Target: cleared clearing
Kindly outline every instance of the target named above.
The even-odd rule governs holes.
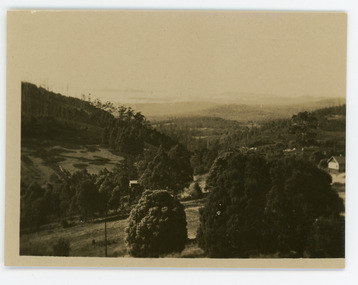
[[[49,181],[52,175],[56,174],[60,174],[61,170],[68,170],[71,174],[85,167],[90,174],[98,174],[100,170],[106,168],[111,172],[123,159],[123,157],[112,153],[107,149],[98,145],[91,145],[76,147],[65,147],[57,145],[48,145],[44,148],[32,144],[30,145],[22,145],[21,150],[22,157],[21,166],[21,175],[23,180],[31,182],[35,180],[40,184],[43,184]]]

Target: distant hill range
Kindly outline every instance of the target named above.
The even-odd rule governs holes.
[[[345,104],[345,99],[324,99],[326,100],[313,101],[313,102],[297,104],[287,105],[246,105],[240,104],[222,105],[209,108],[200,112],[200,114],[207,116],[215,117],[219,117],[225,119],[234,120],[242,122],[253,121],[261,121],[282,118],[288,118],[297,113],[303,111],[312,111],[317,109],[341,105]]]
[[[158,121],[165,120],[172,117],[181,117],[196,116],[215,117],[242,122],[268,120],[282,118],[288,118],[297,113],[303,111],[312,111],[317,109],[342,105],[346,103],[345,98],[328,98],[326,99],[310,97],[300,97],[296,99],[287,98],[285,99],[274,97],[270,104],[265,99],[266,104],[261,104],[259,100],[249,104],[237,103],[221,104],[210,101],[206,102],[194,101],[171,103],[165,104],[155,103],[131,105],[137,110],[140,110],[149,120]]]
[[[209,97],[206,100],[192,99],[197,101],[189,101],[161,103],[134,103],[129,105],[136,111],[140,112],[148,119],[152,121],[159,121],[174,117],[202,116],[209,117],[215,117],[243,122],[252,121],[260,121],[281,118],[288,118],[297,113],[303,111],[308,111],[345,104],[345,98],[321,98],[305,96],[301,97],[291,98],[249,94],[234,100],[232,94],[222,95],[223,96]],[[84,133],[86,129],[96,134],[91,137],[98,141],[103,128],[109,127],[114,118],[111,114],[94,106],[89,102],[78,99],[79,98],[68,97],[48,91],[33,84],[22,82],[22,117],[24,128],[24,135],[30,135],[46,131],[46,123],[51,123],[55,117],[56,122],[66,126],[66,129],[75,129],[76,131],[73,135],[76,137]],[[37,118],[38,124],[34,124],[33,118]],[[120,102],[114,102],[117,107],[121,106]],[[39,124],[39,117],[43,122]],[[88,139],[87,135],[84,139]]]

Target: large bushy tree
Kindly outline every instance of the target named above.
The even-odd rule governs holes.
[[[253,155],[248,156],[238,153],[226,153],[218,157],[213,165],[209,174],[208,183],[211,192],[210,193],[207,202],[202,210],[200,219],[201,223],[198,232],[198,238],[199,244],[207,253],[211,257],[244,257],[252,251],[259,250],[262,243],[262,234],[264,214],[264,208],[266,200],[266,194],[270,186],[269,173],[269,168],[265,160],[259,156]]]
[[[156,257],[173,252],[183,251],[187,237],[186,217],[183,205],[166,191],[162,190],[153,191],[147,190],[143,194],[136,207],[132,210],[128,219],[127,237],[126,240],[130,255],[137,257]]]
[[[171,186],[172,182],[171,181],[172,179],[170,171],[170,167],[169,158],[165,149],[161,146],[158,150],[153,160],[149,162],[147,166],[140,179],[141,184],[143,184],[146,188],[151,189],[167,189]]]
[[[158,150],[152,161],[149,162],[140,179],[141,183],[148,189],[161,189],[172,190],[176,193],[182,190],[189,185],[193,178],[193,171],[190,162],[190,155],[186,149],[180,145],[176,145],[169,150],[168,152],[161,146]]]
[[[198,239],[199,245],[212,257],[246,257],[277,253],[283,256],[290,256],[294,257],[311,256],[342,257],[342,250],[329,248],[335,241],[344,239],[344,231],[341,226],[342,219],[339,214],[344,210],[342,201],[330,186],[331,180],[330,176],[310,163],[291,158],[271,161],[267,161],[256,154],[243,154],[236,152],[231,152],[220,155],[213,165],[209,174],[208,185],[210,192],[207,202],[201,212]],[[334,234],[327,238],[323,233],[329,231]]]
[[[315,115],[309,112],[305,111],[292,116],[291,121],[291,125],[289,129],[291,133],[295,133],[296,135],[296,141],[298,145],[299,146],[303,148],[312,145],[316,144],[315,138],[317,134],[316,135],[316,130],[318,125],[318,121]]]

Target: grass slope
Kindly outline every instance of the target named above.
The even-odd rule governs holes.
[[[112,153],[106,148],[96,145],[61,144],[59,141],[46,141],[39,139],[22,139],[21,156],[21,179],[26,184],[36,181],[41,185],[51,181],[55,175],[61,177],[62,173],[64,169],[72,173],[80,169],[86,168],[89,173],[94,174],[98,174],[100,170],[106,168],[110,171],[114,169],[115,166],[123,160],[123,157]]]
[[[40,231],[32,233],[23,233],[20,238],[20,255],[49,256],[53,255],[53,247],[59,238],[67,238],[70,242],[70,256],[95,257],[105,257],[104,228],[104,222],[100,220],[95,220],[91,222],[82,223],[79,221],[75,221],[73,227],[64,228],[58,223],[49,224],[41,228]],[[203,200],[192,201],[184,202],[185,210],[187,218],[188,243],[183,252],[174,254],[167,257],[203,257],[204,253],[195,243],[196,232],[199,225],[199,209],[203,204]],[[127,223],[127,219],[120,219],[107,222],[107,231],[108,253],[108,257],[123,257],[128,255],[125,243],[125,230]]]

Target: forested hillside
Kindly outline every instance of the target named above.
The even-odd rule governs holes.
[[[21,124],[22,138],[39,138],[49,140],[53,139],[70,143],[101,144],[108,147],[112,150],[125,155],[137,155],[143,153],[145,147],[153,147],[157,148],[162,145],[167,151],[177,143],[175,141],[153,129],[147,120],[140,112],[136,112],[132,109],[121,106],[116,111],[117,117],[104,110],[110,102],[103,104],[96,104],[76,98],[68,97],[45,90],[30,83],[22,82],[22,95],[21,99],[22,107],[22,119]]]
[[[22,138],[33,137],[51,139],[68,140],[75,142],[100,143],[104,126],[109,125],[113,120],[113,116],[108,113],[93,106],[88,102],[72,97],[68,97],[50,92],[43,88],[35,86],[34,84],[22,82],[21,111],[21,126]]]
[[[92,150],[96,151],[99,145],[123,157],[130,162],[131,167],[136,169],[137,174],[131,178],[138,179],[145,171],[147,179],[150,172],[147,167],[159,153],[171,155],[171,163],[181,165],[186,158],[189,162],[190,155],[189,151],[175,140],[153,128],[147,119],[139,112],[135,112],[132,108],[123,106],[114,109],[112,102],[102,103],[98,100],[91,102],[54,93],[29,83],[22,83],[22,123],[21,121],[23,160],[23,165],[31,166],[31,162],[24,152],[29,148],[30,154],[34,154],[32,150],[41,146],[41,151],[36,151],[36,156],[40,156],[45,162],[45,168],[49,166],[57,173],[58,165],[64,157],[69,158],[74,158],[74,154],[69,155],[55,156],[60,152],[74,152],[74,150],[54,148],[53,146],[60,145],[77,149],[85,146],[98,145]],[[81,169],[86,167],[85,161],[99,165],[104,164],[106,158],[98,157],[89,161],[88,156],[80,158],[80,162],[74,165]],[[190,178],[190,166],[184,173]]]
[[[191,183],[193,178],[190,163],[190,153],[185,146],[154,129],[142,114],[124,106],[116,108],[109,101],[103,104],[99,101],[91,102],[69,97],[54,93],[29,83],[22,83],[21,160],[21,230],[35,230],[45,223],[80,215],[82,219],[87,220],[111,210],[117,211],[120,207],[122,213],[127,213],[136,202],[144,189],[165,189],[177,194]],[[131,190],[129,184],[130,180],[141,181]]]

